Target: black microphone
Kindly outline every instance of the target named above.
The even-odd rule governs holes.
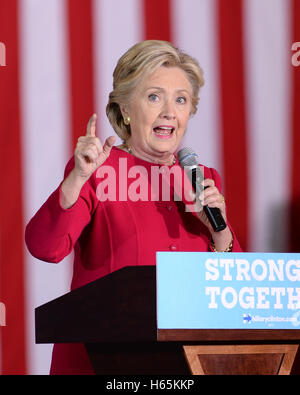
[[[184,170],[188,177],[196,194],[196,199],[204,189],[201,183],[204,179],[203,173],[198,165],[197,154],[190,148],[186,147],[178,151],[177,155],[180,165]],[[227,226],[219,208],[215,207],[208,207],[206,204],[203,208],[206,215],[215,232],[223,231]]]

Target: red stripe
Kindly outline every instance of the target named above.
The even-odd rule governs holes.
[[[300,66],[296,67],[291,64],[292,74],[292,90],[293,88],[292,97],[292,142],[291,146],[292,152],[292,194],[291,199],[290,222],[290,252],[300,252],[300,195],[300,123],[299,119],[300,99]],[[292,42],[300,42],[300,4],[299,0],[292,0]]]
[[[84,7],[81,0],[68,0],[68,16],[69,38],[70,75],[71,105],[71,125],[73,145],[75,147],[78,137],[85,134],[88,121],[94,111],[94,84],[93,61],[93,57],[92,0],[84,0]]]
[[[155,39],[168,41],[172,41],[171,27],[170,14],[170,0],[143,0],[144,20],[144,39],[148,40],[151,39]]]
[[[0,301],[6,305],[6,326],[1,328],[2,348],[2,374],[26,374],[25,325],[24,266],[23,248],[24,244],[23,231],[22,192],[21,161],[20,130],[19,85],[19,65],[17,0],[1,0],[0,7],[0,40],[6,45],[6,67],[0,67],[0,118],[1,148],[0,152],[1,164],[1,185],[2,189],[0,209],[1,215],[0,264]]]
[[[246,141],[247,133],[245,113],[244,59],[243,48],[242,4],[244,3],[240,0],[229,0],[231,1],[218,0],[218,25],[220,60],[221,107],[222,117],[222,138],[224,169],[224,189],[226,196],[229,221],[232,225],[244,250],[247,250],[248,230],[248,199],[247,168],[247,156]]]

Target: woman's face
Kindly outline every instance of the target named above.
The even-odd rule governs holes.
[[[128,142],[136,155],[143,159],[165,164],[173,158],[173,154],[176,150],[185,132],[192,109],[192,88],[184,72],[180,69],[176,67],[161,67],[153,73],[145,77],[135,89],[129,101],[128,105],[123,107],[123,115],[129,115],[130,119],[131,135]]]

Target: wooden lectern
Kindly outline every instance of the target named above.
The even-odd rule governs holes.
[[[198,374],[280,374],[300,374],[300,365],[296,356],[300,335],[300,330],[266,330],[182,329],[178,330],[170,329],[161,330],[157,328],[156,309],[156,266],[125,267],[124,268],[84,286],[39,307],[35,309],[36,329],[36,343],[64,343],[77,342],[84,343],[96,374],[105,375],[175,375]]]

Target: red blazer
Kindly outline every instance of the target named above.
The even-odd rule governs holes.
[[[70,209],[63,209],[60,204],[60,185],[52,194],[29,222],[25,232],[25,240],[30,253],[37,258],[49,262],[59,262],[74,249],[74,268],[71,289],[76,288],[126,266],[141,265],[155,265],[156,251],[211,251],[209,232],[194,213],[187,212],[185,206],[186,200],[183,193],[183,201],[178,201],[174,197],[174,189],[178,197],[182,191],[181,185],[187,185],[184,181],[178,186],[178,177],[162,177],[167,182],[161,181],[153,196],[153,171],[159,169],[163,171],[163,167],[139,159],[118,148],[113,147],[110,155],[106,161],[91,177],[85,184],[76,203]],[[82,345],[54,345],[51,373],[77,374],[92,372],[85,350]],[[217,187],[221,189],[220,177],[215,169],[204,167],[204,178],[213,178]],[[177,162],[174,166],[164,167],[167,172],[172,170],[184,180],[184,174]],[[65,178],[74,166],[74,158],[72,158],[65,169]],[[241,251],[240,245],[234,235],[233,251],[237,252]],[[166,199],[167,195],[162,195],[164,185],[170,188],[170,199]],[[133,201],[138,193],[146,201]],[[104,196],[109,192],[112,201],[104,200]]]

